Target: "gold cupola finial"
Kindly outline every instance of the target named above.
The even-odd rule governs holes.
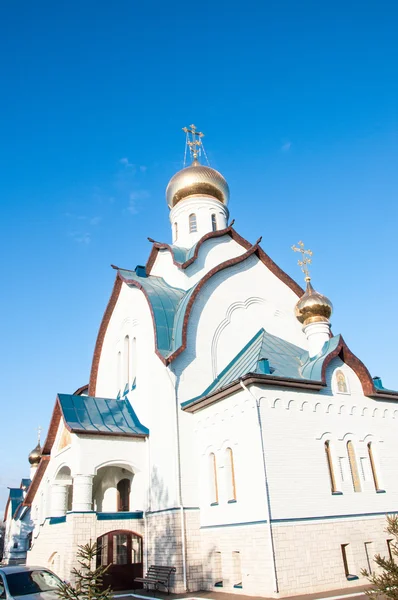
[[[304,294],[297,303],[295,307],[295,313],[297,320],[305,326],[317,322],[324,322],[328,323],[333,310],[333,306],[330,300],[325,296],[316,291],[311,284],[311,278],[309,272],[308,265],[312,263],[312,251],[304,248],[304,243],[300,240],[297,247],[293,244],[292,251],[301,253],[301,259],[298,260],[298,264],[305,276],[306,286],[306,290]]]
[[[192,124],[188,127],[184,127],[183,130],[186,134],[186,139],[184,161],[184,168],[176,173],[170,180],[166,190],[166,199],[170,209],[174,208],[178,203],[187,198],[194,196],[202,196],[213,198],[225,205],[228,205],[229,195],[229,187],[224,177],[216,170],[211,168],[203,144],[203,132],[198,131],[195,125]],[[193,163],[186,167],[186,163],[188,148]],[[208,165],[200,164],[199,159],[203,153]]]
[[[36,446],[30,453],[28,458],[29,462],[32,466],[37,466],[39,463],[41,459],[42,450],[40,442],[42,428],[40,425],[37,430],[38,432],[38,441]]]

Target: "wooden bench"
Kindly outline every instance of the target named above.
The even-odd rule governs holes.
[[[164,586],[167,590],[167,592],[169,595],[170,579],[172,573],[176,572],[176,568],[167,566],[151,565],[147,572],[145,577],[139,578],[134,578],[134,583],[138,582],[142,583],[144,587],[149,588],[149,586],[153,586],[155,590],[159,590],[159,586]]]

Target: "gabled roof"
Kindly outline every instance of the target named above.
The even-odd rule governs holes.
[[[83,435],[101,435],[143,438],[149,436],[149,429],[141,424],[128,399],[111,399],[88,396],[81,396],[73,394],[58,394],[56,400],[47,436],[43,446],[41,459],[24,501],[24,506],[30,506],[32,502],[49,463],[51,455],[51,451],[54,444],[61,419],[63,419],[66,429],[72,433]]]
[[[92,397],[88,396],[78,396],[71,394],[58,394],[58,399],[66,427],[71,433],[103,434],[131,436],[135,437],[149,435],[149,430],[141,424],[132,407],[127,399],[118,400]]]
[[[398,400],[398,393],[380,387],[376,389],[366,368],[349,350],[342,337],[338,335],[331,338],[325,343],[318,355],[310,358],[308,352],[299,347],[260,329],[257,333],[234,358],[207,388],[198,396],[180,404],[184,410],[196,410],[209,404],[212,398],[219,399],[238,389],[240,380],[250,380],[250,383],[256,383],[319,390],[326,385],[326,367],[335,356],[341,356],[344,361],[351,366],[361,380],[365,394],[373,397]]]
[[[301,348],[267,332],[262,327],[255,335],[233,359],[207,388],[197,397],[181,403],[184,409],[198,400],[227,387],[232,383],[238,381],[247,373],[269,376],[276,379],[304,379],[301,374],[301,367],[308,357],[308,352]]]

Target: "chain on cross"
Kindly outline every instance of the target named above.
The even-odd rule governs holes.
[[[312,259],[313,251],[304,248],[304,243],[301,241],[298,242],[298,247],[294,245],[291,247],[294,252],[300,252],[302,256],[297,262],[305,276],[305,281],[310,281],[310,276],[309,272],[308,265],[312,263]]]
[[[192,124],[188,127],[184,127],[183,130],[186,134],[186,144],[190,150],[191,157],[193,161],[197,160],[201,153],[203,146],[201,139],[205,135],[201,132],[197,130],[196,125]]]

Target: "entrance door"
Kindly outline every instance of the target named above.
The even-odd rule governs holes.
[[[97,566],[101,565],[104,566],[110,565],[104,577],[103,584],[105,588],[110,586],[112,590],[124,590],[142,587],[142,584],[133,584],[135,577],[143,577],[142,537],[132,531],[118,530],[107,533],[97,539],[98,550],[97,561]]]

